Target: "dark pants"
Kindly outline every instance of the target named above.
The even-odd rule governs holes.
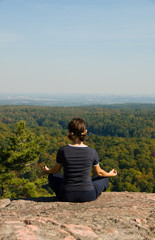
[[[53,190],[60,201],[75,202],[84,202],[96,200],[98,197],[102,192],[107,190],[109,183],[109,178],[107,177],[102,177],[96,176],[92,178],[92,182],[94,187],[94,189],[89,191],[64,191],[63,188],[63,177],[62,175],[58,173],[59,174],[49,174],[48,178],[49,182],[49,185],[51,188]]]

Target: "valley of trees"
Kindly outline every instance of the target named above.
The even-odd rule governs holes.
[[[52,167],[55,162],[56,154],[59,147],[69,143],[67,136],[67,126],[69,121],[74,117],[81,117],[86,121],[88,132],[88,137],[87,144],[97,150],[100,158],[100,164],[107,172],[114,167],[118,172],[118,176],[110,179],[109,191],[128,191],[151,192],[155,192],[155,104],[124,104],[122,105],[90,106],[88,107],[52,107],[30,106],[0,106],[0,198],[17,198],[32,197],[51,196],[52,192],[47,185],[47,177],[42,174],[42,168],[45,164]]]

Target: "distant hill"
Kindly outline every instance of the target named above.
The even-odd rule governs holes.
[[[137,103],[145,103],[150,104],[155,103],[155,95],[119,95],[97,94],[4,94],[0,93],[0,105],[30,105],[51,106],[72,106],[95,105],[112,104]]]

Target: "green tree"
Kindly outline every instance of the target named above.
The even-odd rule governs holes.
[[[0,193],[3,197],[9,193],[6,193],[6,189],[10,189],[7,187],[13,180],[13,178],[18,177],[23,173],[25,172],[27,167],[30,168],[30,166],[38,161],[40,153],[43,152],[47,144],[47,143],[43,137],[44,136],[38,136],[27,128],[24,121],[17,122],[17,126],[16,131],[14,135],[14,136],[10,138],[10,144],[5,150],[3,147],[1,148],[0,161],[0,183],[1,189]],[[21,181],[20,179],[20,181],[18,179],[19,185]],[[26,192],[30,192],[32,191],[28,191]]]

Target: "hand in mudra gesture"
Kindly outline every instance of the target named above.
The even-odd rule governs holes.
[[[111,169],[113,170],[109,171],[110,176],[113,177],[117,175],[117,171],[115,169]]]

